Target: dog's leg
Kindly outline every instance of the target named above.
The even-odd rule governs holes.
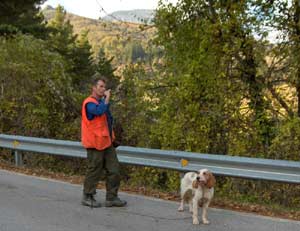
[[[189,202],[189,212],[192,213],[193,211],[193,204],[191,199]]]
[[[203,203],[202,212],[202,220],[203,224],[208,224],[210,223],[208,219],[207,218],[207,210],[209,206],[210,202],[210,200],[208,200]]]
[[[199,224],[198,213],[198,198],[196,197],[194,197],[192,201],[193,212],[192,216],[193,222],[194,225]]]
[[[179,213],[180,212],[184,211],[184,199],[181,199],[180,205],[178,209]]]

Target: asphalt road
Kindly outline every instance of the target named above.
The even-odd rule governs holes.
[[[3,170],[0,170],[0,231],[87,231],[91,230],[104,231],[112,231],[116,230],[125,231],[153,231],[157,230],[168,231],[198,230],[205,231],[300,231],[300,221],[294,221],[267,217],[219,209],[210,208],[208,214],[211,224],[207,225],[202,224],[198,225],[192,225],[191,214],[187,211],[181,213],[177,212],[178,203],[166,201],[130,194],[120,193],[120,197],[128,201],[128,206],[124,208],[98,208],[92,209],[80,205],[80,201],[82,193],[82,187],[78,185],[14,173]],[[105,195],[104,191],[99,190],[97,196],[99,200],[104,202]]]

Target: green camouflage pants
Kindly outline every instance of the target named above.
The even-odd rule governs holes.
[[[86,176],[84,182],[84,187],[83,192],[86,194],[96,194],[96,187],[100,179],[106,177],[106,199],[111,200],[117,197],[118,190],[120,185],[120,181],[119,164],[115,149],[112,145],[109,147],[100,151],[96,149],[87,149],[87,171]]]

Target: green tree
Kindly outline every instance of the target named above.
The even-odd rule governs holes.
[[[158,135],[162,141],[162,147],[182,150],[221,153],[226,154],[228,147],[226,142],[227,138],[226,124],[231,114],[231,107],[236,107],[239,102],[235,100],[228,101],[235,96],[239,100],[239,96],[227,80],[231,77],[226,74],[227,61],[223,50],[225,45],[220,37],[220,23],[216,18],[213,12],[208,10],[210,6],[204,1],[180,1],[177,6],[167,5],[161,5],[156,15],[155,21],[158,31],[156,40],[159,46],[164,47],[165,57],[165,66],[167,71],[164,70],[159,81],[161,86],[160,98],[161,112],[162,117],[159,120],[159,125],[157,129]]]
[[[47,43],[31,36],[18,35],[13,39],[0,38],[0,47],[1,51],[0,58],[0,68],[1,74],[0,79],[1,87],[0,122],[0,129],[2,133],[16,133],[22,135],[63,138],[65,135],[65,130],[71,131],[72,125],[74,121],[74,106],[72,102],[73,94],[70,76],[66,72],[64,58],[59,54],[48,50]],[[73,130],[73,134],[69,133],[70,137],[74,136],[78,133]]]
[[[122,80],[114,98],[114,102],[112,106],[112,110],[118,123],[122,126],[122,130],[124,130],[122,141],[124,145],[136,146],[151,147],[151,139],[150,128],[153,123],[156,101],[151,97],[149,89],[154,81],[149,81],[149,77],[145,70],[145,66],[140,63],[138,64],[127,64],[122,74],[123,79]]]
[[[50,21],[48,26],[54,31],[50,35],[49,44],[52,49],[60,54],[64,57],[67,64],[67,70],[72,79],[73,87],[80,92],[84,92],[86,89],[86,85],[89,79],[93,75],[95,68],[91,46],[88,40],[88,31],[83,31],[80,36],[74,35],[73,28],[69,20],[66,20],[66,12],[63,7],[59,5],[56,9],[56,13],[54,18]]]
[[[299,153],[300,145],[300,120],[297,116],[295,118],[285,121],[279,129],[278,134],[274,140],[271,146],[270,151],[268,154],[268,157],[274,159],[282,159],[299,161],[300,159]]]
[[[6,35],[15,34],[16,32],[29,33],[41,38],[47,37],[47,31],[45,27],[45,23],[43,22],[44,18],[42,14],[40,13],[40,9],[39,5],[45,1],[43,0],[23,0],[19,1],[15,0],[2,0],[0,3],[0,35]]]
[[[62,6],[58,5],[56,9],[56,11],[55,15],[53,19],[49,21],[48,26],[53,31],[50,35],[49,42],[50,47],[51,47],[56,51],[62,55],[67,58],[71,58],[71,57],[75,48],[75,42],[77,37],[78,36],[73,34],[73,26],[71,25],[69,20],[66,20],[66,12]]]
[[[78,39],[76,41],[75,47],[72,51],[71,60],[73,68],[70,70],[72,74],[72,76],[73,86],[81,92],[83,92],[86,90],[86,86],[90,77],[92,76],[95,70],[95,68],[92,50],[91,51],[91,46],[88,40],[88,31],[83,31],[80,35]]]
[[[243,1],[191,1],[183,0],[178,2],[176,6],[160,4],[155,19],[155,24],[158,29],[156,41],[158,45],[164,48],[165,68],[161,81],[164,88],[161,103],[165,109],[162,113],[164,119],[160,120],[160,132],[168,128],[171,135],[162,134],[162,138],[171,145],[178,145],[174,148],[227,154],[231,150],[237,151],[234,147],[239,147],[238,153],[255,153],[260,154],[265,152],[269,146],[274,136],[272,118],[270,118],[271,102],[266,96],[266,90],[265,77],[261,73],[262,66],[265,65],[265,52],[267,48],[265,24],[274,10],[272,3],[268,1],[247,0]],[[174,127],[168,126],[169,121],[174,121]],[[239,133],[239,138],[234,136]],[[198,138],[196,134],[202,134]]]
[[[293,19],[291,23],[291,26],[289,30],[289,38],[291,45],[291,54],[293,59],[292,62],[293,63],[292,68],[294,68],[294,72],[293,70],[290,77],[292,83],[296,90],[296,96],[298,103],[298,105],[296,111],[297,116],[300,117],[300,53],[300,1],[298,0],[293,0],[292,3],[291,12],[290,16],[291,15]]]
[[[116,89],[119,84],[119,79],[114,73],[116,70],[116,68],[114,68],[112,62],[114,59],[114,57],[108,58],[107,58],[103,48],[100,48],[95,60],[96,64],[96,71],[101,74],[107,78],[108,78],[109,85],[107,87],[112,89]]]

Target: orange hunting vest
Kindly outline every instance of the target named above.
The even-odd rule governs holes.
[[[81,131],[81,135],[82,143],[85,148],[94,148],[98,150],[102,150],[106,148],[111,146],[112,142],[112,140],[109,133],[109,129],[108,127],[106,114],[104,114],[100,116],[95,116],[92,120],[88,120],[86,113],[86,104],[90,102],[92,102],[96,104],[100,104],[99,103],[96,99],[92,97],[87,97],[84,101],[82,105],[82,112]]]

